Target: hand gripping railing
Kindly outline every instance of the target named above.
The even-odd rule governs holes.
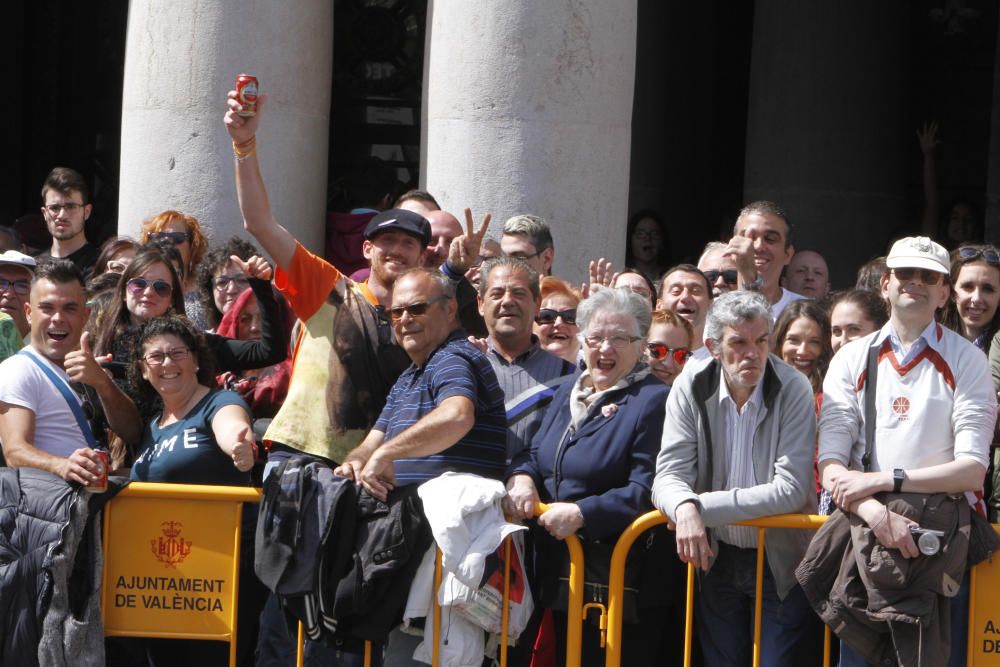
[[[629,550],[639,535],[657,525],[670,522],[668,518],[658,511],[653,511],[639,517],[622,533],[613,552],[610,570],[608,616],[608,629],[606,643],[606,667],[619,667],[621,663],[624,584],[625,565]],[[767,517],[737,523],[733,525],[757,527],[758,531],[754,627],[753,666],[758,667],[760,663],[761,610],[762,602],[765,532],[766,528],[803,529],[817,529],[825,522],[826,516],[787,514]],[[694,565],[689,564],[687,569],[684,656],[684,667],[691,665],[693,616]],[[829,666],[830,632],[826,627],[824,645],[824,667]]]

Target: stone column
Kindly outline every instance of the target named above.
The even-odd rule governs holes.
[[[495,219],[490,236],[498,236],[504,220],[517,213],[535,213],[551,223],[556,248],[554,274],[576,281],[584,279],[587,259],[606,255],[620,265],[624,256],[629,177],[629,159],[636,45],[636,1],[565,0],[469,2],[465,0],[433,0],[430,8],[426,87],[426,168],[422,181],[445,208],[457,213],[470,206],[478,217],[490,211]]]
[[[890,238],[906,221],[905,190],[907,144],[913,141],[914,128],[906,127],[906,13],[903,1],[870,2],[854,0],[832,3],[798,3],[781,0],[758,0],[755,6],[744,185],[745,201],[771,199],[786,207],[795,225],[794,240],[797,248],[811,248],[827,256],[835,286],[853,285],[856,268],[873,256],[884,254]]]
[[[233,88],[236,75],[245,72],[257,76],[270,101],[257,143],[275,217],[309,248],[321,252],[324,235],[332,58],[333,3],[328,0],[301,0],[291,3],[233,0],[216,0],[212,2],[132,0],[129,9],[123,101],[119,233],[137,235],[143,220],[167,208],[195,215],[216,241],[244,232],[235,194],[231,144],[222,122],[227,91]]]

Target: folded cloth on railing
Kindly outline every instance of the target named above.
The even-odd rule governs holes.
[[[488,643],[482,632],[499,633],[501,629],[504,559],[503,540],[513,534],[511,551],[509,641],[515,640],[527,624],[533,610],[530,588],[526,585],[523,561],[523,540],[517,539],[525,527],[505,521],[500,504],[506,492],[501,482],[470,474],[448,472],[421,485],[418,490],[436,543],[442,554],[442,584],[436,595],[442,607],[442,664],[450,665],[481,664],[485,650],[496,642]],[[405,623],[429,616],[432,608],[433,591],[434,547],[426,555],[413,580],[404,615]],[[424,643],[418,647],[414,657],[419,660],[429,660],[433,639],[433,624],[425,623]]]
[[[900,494],[882,494],[878,497],[894,512],[916,521],[924,528],[943,531],[945,535],[940,552],[932,556],[920,555],[912,559],[903,559],[898,550],[882,547],[870,529],[859,517],[836,510],[816,534],[795,574],[813,608],[838,636],[871,664],[947,664],[950,648],[949,599],[957,594],[968,563],[970,526],[981,521],[961,495],[904,493]],[[977,543],[984,546],[983,539],[977,530]],[[993,550],[1000,546],[1000,541],[993,541]]]

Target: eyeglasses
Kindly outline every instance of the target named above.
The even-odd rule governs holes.
[[[558,310],[547,308],[542,308],[534,319],[535,323],[542,325],[547,325],[554,324],[557,318],[562,318],[563,322],[568,325],[576,325],[576,316],[577,310],[574,308],[562,310]]]
[[[891,270],[900,282],[909,282],[918,279],[926,285],[931,286],[939,284],[944,277],[943,273],[927,269],[905,267],[907,268],[895,268]]]
[[[219,291],[226,291],[232,282],[237,288],[244,289],[250,286],[248,276],[240,274],[242,275],[221,275],[215,278],[213,281],[214,288]]]
[[[17,295],[27,295],[30,291],[30,282],[26,280],[16,280],[12,281],[0,278],[0,292],[5,292],[12,289]]]
[[[540,255],[542,251],[539,251],[531,254],[521,252],[509,253],[504,253],[504,256],[525,261],[536,257]]]
[[[389,315],[392,321],[397,321],[401,320],[404,314],[408,312],[413,317],[421,316],[425,314],[431,305],[446,299],[448,297],[440,296],[427,301],[414,303],[407,305],[395,306],[388,309]]]
[[[54,204],[44,205],[43,208],[52,215],[57,215],[64,210],[71,214],[82,208],[86,204],[69,202],[71,203],[59,204]]]
[[[168,356],[173,362],[178,362],[189,357],[192,351],[185,347],[180,347],[166,351],[168,352],[156,351],[146,354],[143,358],[149,366],[159,366],[163,364]]]
[[[715,270],[707,270],[702,272],[710,283],[714,284],[720,276],[721,276],[726,284],[733,285],[737,284],[738,275],[736,270],[725,270],[721,271]]]
[[[686,348],[681,347],[675,348],[671,348],[661,343],[649,343],[647,347],[650,357],[656,360],[661,360],[670,355],[677,364],[683,366],[687,360],[691,357],[692,352]]]
[[[958,249],[959,259],[967,261],[980,257],[988,263],[996,265],[1000,265],[1000,255],[995,248],[991,247],[984,248],[968,247],[962,247]]]
[[[180,245],[191,239],[191,232],[186,232],[160,231],[162,232],[151,232],[147,235],[149,240],[170,240],[176,245]]]
[[[620,335],[604,336],[591,335],[585,337],[584,340],[589,347],[595,349],[600,348],[605,341],[609,343],[611,347],[617,350],[623,349],[628,345],[642,339],[640,337]]]
[[[171,295],[173,288],[171,284],[162,280],[148,280],[144,278],[133,278],[127,282],[127,288],[132,295],[136,296],[144,292],[151,285],[158,297],[165,298]]]

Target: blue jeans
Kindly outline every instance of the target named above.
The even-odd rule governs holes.
[[[719,553],[710,571],[702,576],[696,611],[697,635],[706,667],[752,664],[754,609],[757,553],[755,549],[742,549],[719,542]],[[776,666],[791,665],[795,646],[819,620],[813,611],[800,587],[796,584],[783,600],[779,600],[773,576],[765,558],[763,584],[761,649],[761,665]]]
[[[970,594],[970,577],[967,570],[958,593],[950,602],[951,642],[951,650],[948,662],[948,667],[965,667],[967,663],[967,646]],[[845,643],[841,641],[840,646],[841,654],[839,667],[866,667],[870,664],[866,661]]]

